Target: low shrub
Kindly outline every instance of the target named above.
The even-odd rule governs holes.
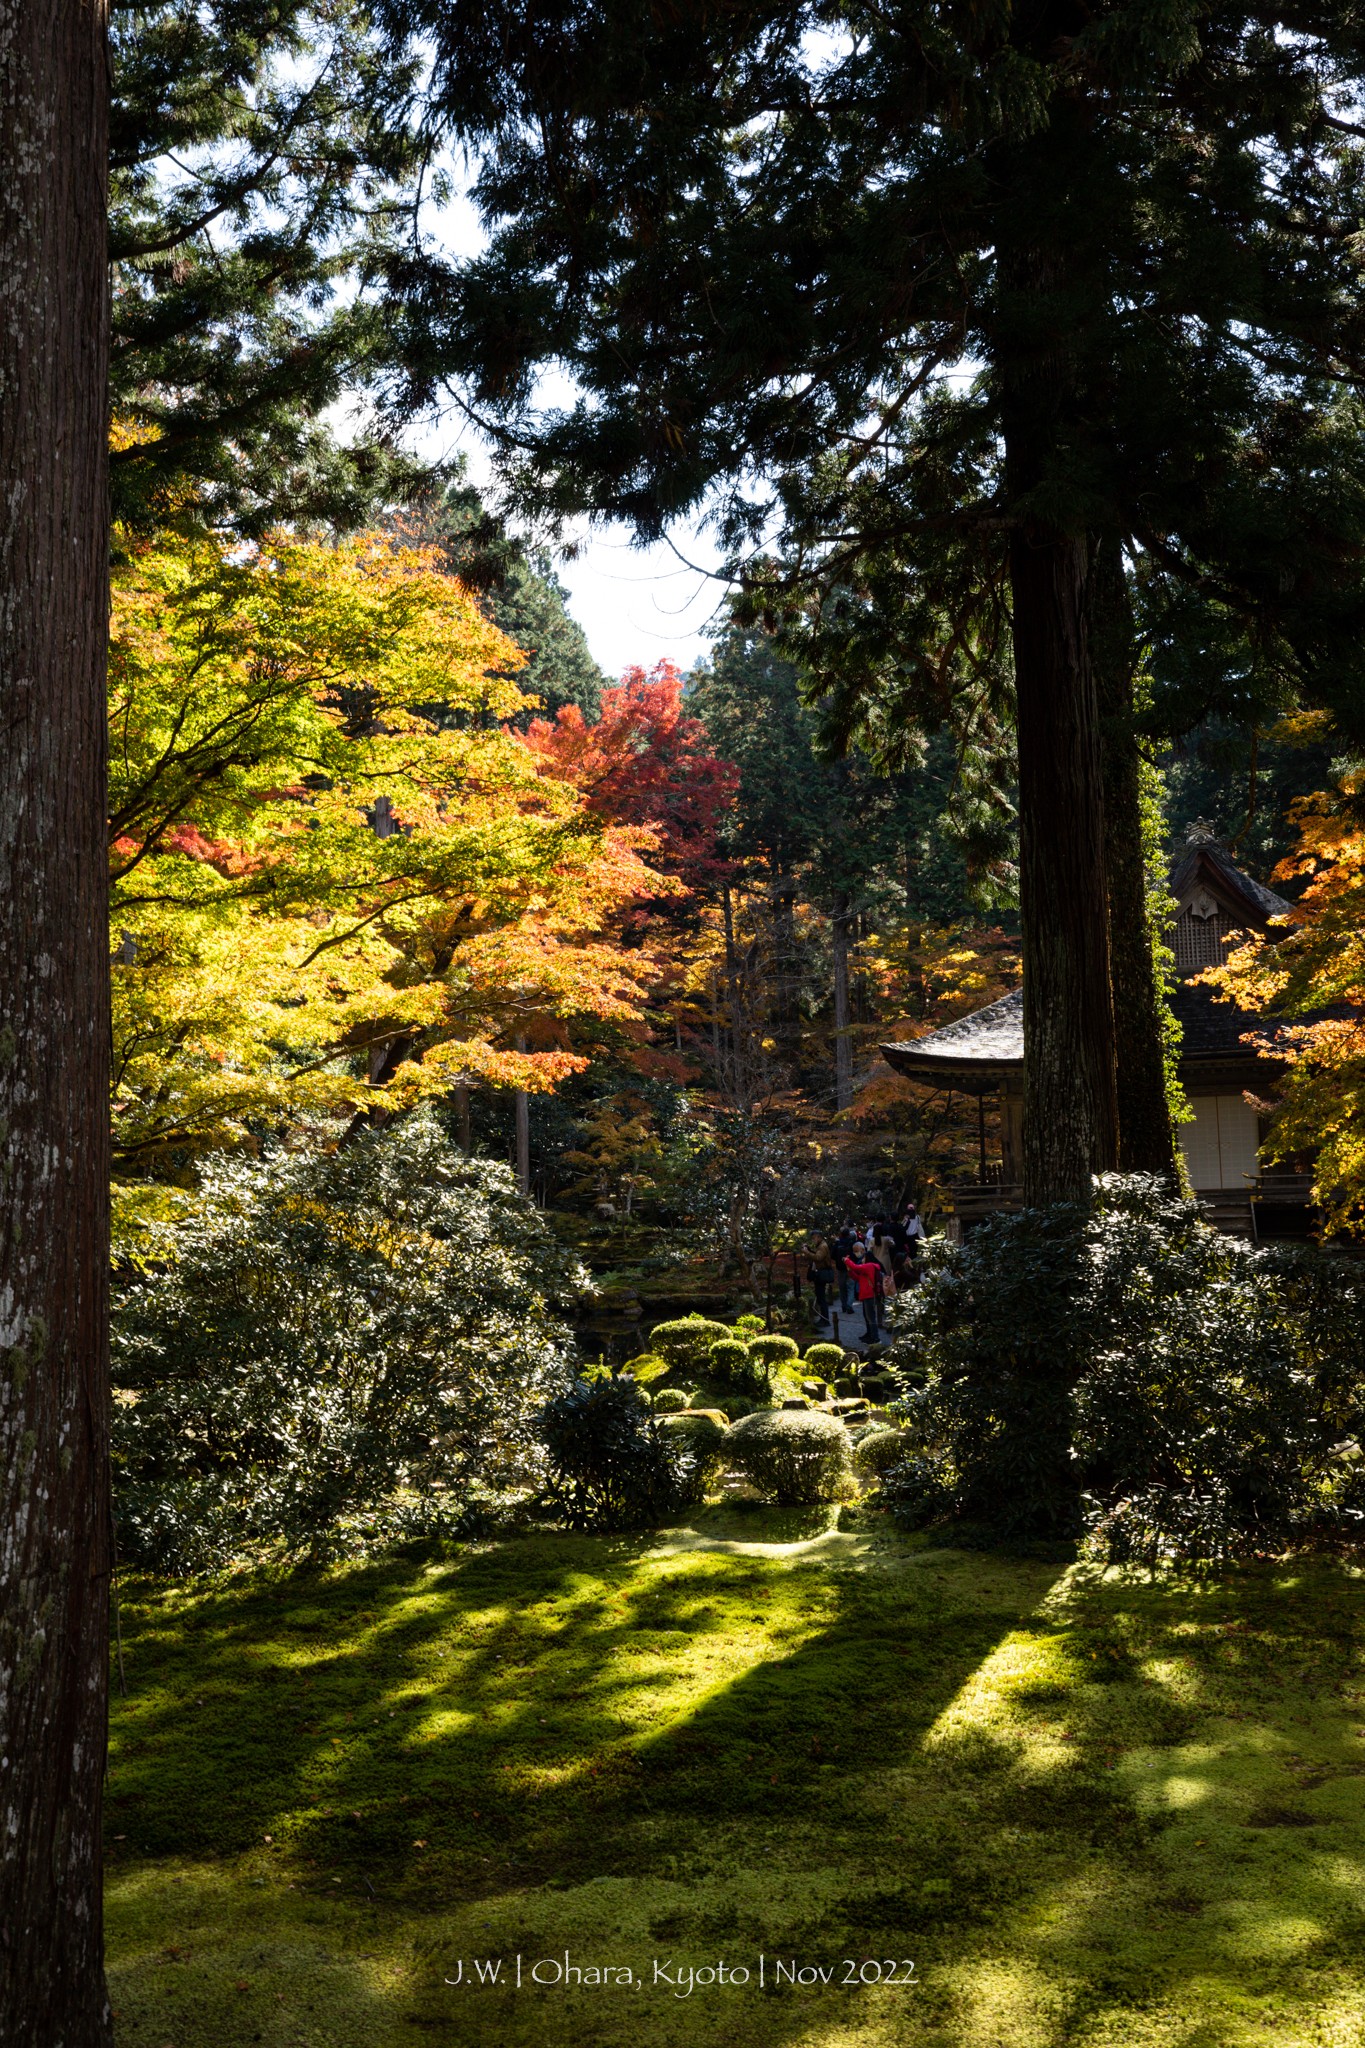
[[[541,1423],[550,1469],[550,1496],[570,1527],[605,1532],[654,1527],[703,1499],[707,1474],[706,1460],[688,1429],[653,1421],[646,1396],[629,1380],[618,1379],[596,1383],[579,1381],[545,1406]]]
[[[770,1369],[776,1366],[797,1361],[800,1356],[799,1347],[791,1337],[780,1333],[768,1333],[755,1336],[748,1341],[749,1356],[764,1363]]]
[[[755,1314],[743,1314],[736,1318],[733,1326],[735,1330],[746,1336],[760,1334],[764,1329],[763,1318]]]
[[[854,1463],[861,1476],[879,1480],[903,1460],[910,1446],[903,1432],[892,1427],[875,1425],[860,1435],[853,1449]]]
[[[833,1500],[847,1489],[853,1467],[846,1431],[834,1418],[818,1411],[783,1410],[758,1411],[733,1424],[727,1433],[725,1448],[730,1460],[764,1496],[782,1506],[810,1505]]]
[[[622,1370],[632,1376],[638,1384],[647,1385],[663,1377],[669,1369],[668,1361],[658,1353],[646,1352],[628,1361]]]
[[[689,1404],[690,1396],[689,1391],[672,1387],[664,1387],[657,1390],[652,1397],[653,1412],[660,1415],[686,1410]]]
[[[817,1342],[809,1346],[804,1355],[804,1364],[814,1374],[826,1381],[832,1381],[844,1372],[845,1353],[842,1346],[828,1342]]]
[[[697,1461],[699,1483],[706,1488],[717,1478],[725,1462],[725,1443],[729,1419],[712,1411],[688,1410],[665,1417],[660,1425],[671,1438],[676,1437],[686,1444]]]
[[[902,1342],[921,1368],[923,1386],[896,1404],[910,1439],[907,1460],[888,1479],[883,1494],[906,1520],[957,1519],[1004,1537],[1081,1536],[1106,1560],[1208,1564],[1321,1536],[1353,1535],[1360,1520],[1342,1446],[1360,1435],[1365,1377],[1365,1273],[1345,1261],[1313,1251],[1261,1250],[1222,1235],[1204,1222],[1196,1205],[1148,1175],[1101,1179],[1094,1202],[1024,1212],[980,1227],[963,1246],[940,1248],[901,1319]]]
[[[753,1399],[766,1399],[770,1391],[769,1373],[765,1364],[754,1356],[752,1346],[737,1338],[727,1338],[713,1345],[708,1355],[708,1375]]]
[[[685,1372],[700,1373],[705,1369],[708,1353],[715,1342],[733,1339],[733,1333],[726,1325],[705,1319],[698,1314],[656,1325],[650,1334],[650,1351],[664,1359],[668,1367]]]

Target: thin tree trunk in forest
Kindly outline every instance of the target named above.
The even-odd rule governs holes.
[[[519,1088],[515,1093],[515,1147],[517,1180],[520,1193],[529,1198],[531,1188],[529,1113],[529,1094]],[[526,1037],[521,1033],[516,1040],[517,1050],[526,1051]]]
[[[1091,644],[1101,718],[1106,869],[1119,1128],[1118,1161],[1121,1171],[1175,1174],[1175,1131],[1167,1098],[1161,991],[1157,982],[1148,907],[1141,810],[1140,754],[1135,730],[1134,681],[1135,647],[1134,625],[1118,539],[1106,535],[1095,548],[1090,584]]]
[[[853,1102],[853,1073],[848,963],[849,911],[847,895],[841,892],[835,899],[832,921],[835,1075],[835,1098],[837,1111],[847,1110]]]
[[[113,2037],[102,1964],[101,1825],[110,1590],[107,1315],[109,1134],[105,662],[108,620],[106,183],[108,100],[105,0],[10,0],[0,8],[0,686],[0,1098],[5,1190],[0,1218],[0,1786],[0,2036],[26,2048],[106,2048]]]

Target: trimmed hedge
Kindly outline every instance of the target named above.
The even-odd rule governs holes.
[[[874,1426],[860,1437],[854,1448],[854,1461],[860,1475],[877,1479],[903,1461],[913,1446],[903,1432],[892,1427]]]
[[[750,1338],[748,1345],[749,1357],[770,1367],[797,1361],[800,1357],[799,1348],[793,1339],[781,1333],[767,1333]]]
[[[678,1370],[701,1372],[705,1370],[710,1349],[716,1342],[733,1340],[734,1332],[726,1325],[695,1315],[657,1325],[650,1334],[650,1350],[664,1359],[669,1366]]]
[[[804,1355],[803,1363],[815,1375],[826,1381],[832,1381],[844,1373],[845,1353],[842,1346],[829,1342],[819,1342],[809,1346]]]
[[[653,1396],[653,1411],[660,1416],[685,1411],[688,1407],[690,1397],[687,1391],[672,1387],[665,1387],[657,1390]]]
[[[846,1488],[853,1469],[847,1433],[834,1418],[817,1410],[761,1410],[733,1424],[726,1435],[725,1449],[733,1464],[768,1498],[783,1506],[816,1504],[833,1500]]]

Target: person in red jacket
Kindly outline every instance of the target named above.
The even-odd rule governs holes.
[[[873,1344],[879,1340],[878,1313],[879,1284],[884,1274],[879,1261],[869,1255],[861,1241],[854,1246],[845,1261],[845,1270],[856,1286],[856,1297],[863,1309],[867,1340]]]

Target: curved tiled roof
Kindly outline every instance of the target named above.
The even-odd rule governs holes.
[[[882,1045],[882,1054],[895,1069],[912,1077],[978,1092],[1023,1071],[1022,990],[1016,990],[996,1002],[916,1040]],[[1253,1060],[1257,1053],[1241,1041],[1252,1029],[1273,1037],[1275,1027],[1221,999],[1212,988],[1181,981],[1171,993],[1171,1007],[1182,1028],[1182,1062]],[[1172,893],[1184,897],[1200,878],[1222,889],[1246,914],[1249,922],[1264,930],[1271,919],[1290,912],[1290,903],[1242,872],[1220,846],[1201,841],[1181,860],[1171,877]]]

